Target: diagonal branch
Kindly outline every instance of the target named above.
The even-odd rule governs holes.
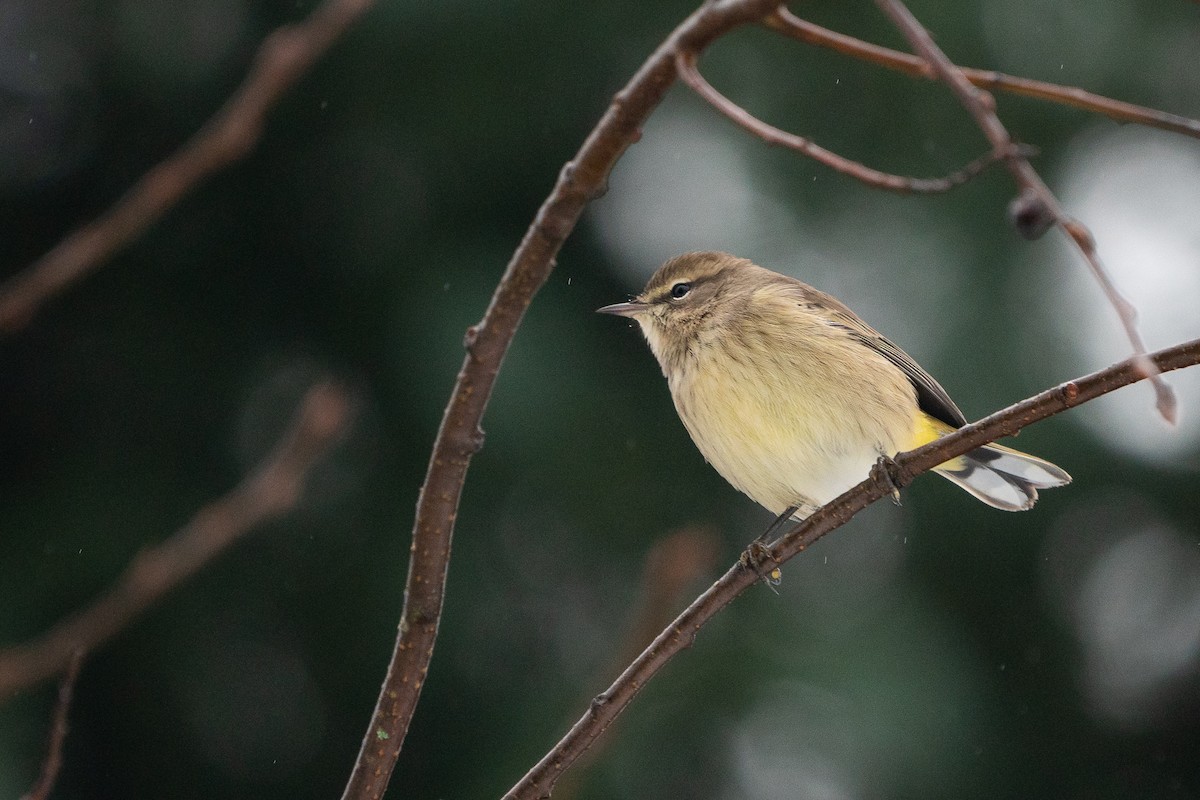
[[[975,160],[961,169],[945,177],[929,179],[904,176],[883,172],[828,150],[806,138],[780,129],[758,119],[717,90],[702,76],[697,67],[698,53],[683,50],[676,57],[676,65],[680,78],[699,95],[721,113],[745,130],[771,144],[787,147],[832,169],[875,188],[898,193],[942,193],[964,184],[1003,157],[994,150]]]
[[[464,344],[468,350],[442,420],[418,501],[402,615],[392,659],[343,799],[380,798],[386,789],[426,677],[438,629],[458,503],[471,458],[483,444],[481,420],[503,359],[532,297],[548,278],[561,245],[577,223],[586,204],[603,192],[609,173],[626,148],[639,138],[642,125],[676,79],[675,58],[678,52],[702,50],[717,37],[738,26],[759,21],[776,7],[778,0],[708,0],[670,34],[617,95],[572,161],[568,162],[513,255],[481,321],[467,330]]]
[[[1106,116],[1118,122],[1131,122],[1193,137],[1200,138],[1200,121],[1186,117],[1102,96],[1082,89],[1009,75],[996,71],[959,67],[964,77],[977,88],[998,89],[1009,93],[1062,104]],[[917,56],[870,43],[822,27],[794,15],[784,6],[764,21],[767,26],[801,42],[830,49],[857,59],[902,72],[910,76],[934,80],[938,77],[928,62]]]
[[[920,448],[895,457],[893,470],[875,469],[870,477],[824,506],[770,546],[768,559],[782,565],[825,535],[847,523],[858,512],[941,463],[1063,411],[1147,378],[1136,357],[1108,368],[1062,384],[995,413]],[[560,776],[583,754],[666,663],[693,642],[701,627],[750,586],[760,580],[759,572],[739,561],[688,607],[622,672],[612,685],[593,700],[588,709],[560,741],[505,795],[505,800],[532,800],[549,796]],[[1158,371],[1164,372],[1200,364],[1200,338],[1148,355]]]
[[[304,22],[281,27],[266,37],[244,82],[207,124],[176,152],[148,172],[99,218],[73,231],[36,262],[0,286],[0,334],[24,327],[48,299],[99,267],[146,230],[209,175],[249,154],[260,137],[269,111],[289,89],[372,4],[375,0],[325,0]]]
[[[1046,220],[1058,226],[1079,250],[1118,316],[1134,351],[1134,361],[1150,380],[1156,394],[1158,411],[1169,422],[1174,424],[1177,414],[1177,401],[1173,390],[1158,376],[1153,363],[1146,355],[1146,349],[1136,323],[1136,311],[1130,302],[1120,294],[1100,259],[1091,233],[1081,222],[1068,216],[1054,195],[1025,157],[1013,149],[1013,140],[996,114],[994,98],[984,90],[976,88],[936,45],[929,33],[900,0],[876,0],[876,4],[883,10],[941,81],[945,82],[972,116],[999,156],[1003,156],[1007,167],[1022,191],[1018,200],[1026,217]]]
[[[345,428],[349,415],[348,399],[343,390],[328,382],[310,389],[293,419],[290,428],[266,460],[232,492],[200,510],[188,524],[165,541],[140,553],[106,594],[89,607],[64,620],[35,641],[0,650],[0,703],[7,699],[17,690],[37,683],[65,670],[76,654],[90,652],[132,622],[140,614],[255,527],[294,508],[300,498],[307,472],[321,459]]]

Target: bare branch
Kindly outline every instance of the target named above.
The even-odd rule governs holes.
[[[1003,157],[993,150],[953,173],[942,178],[927,179],[904,176],[883,172],[823,148],[809,139],[785,131],[760,120],[715,89],[697,70],[698,53],[687,51],[676,55],[676,66],[681,79],[712,106],[743,129],[771,144],[787,147],[832,169],[876,188],[903,194],[916,193],[942,193],[962,185]]]
[[[674,30],[617,95],[572,161],[568,162],[513,255],[481,321],[468,329],[464,342],[467,352],[435,442],[417,508],[402,617],[392,659],[343,799],[381,798],[389,781],[423,685],[437,635],[457,507],[470,460],[484,442],[480,422],[506,351],[533,296],[549,277],[557,252],[576,224],[586,204],[603,192],[609,172],[628,146],[639,138],[641,126],[676,79],[675,58],[680,51],[700,51],[718,36],[738,26],[759,21],[774,9],[778,0],[729,0],[705,3]]]
[[[768,548],[768,558],[781,565],[845,523],[863,509],[941,463],[1056,414],[1147,378],[1135,357],[1108,368],[1062,384],[1006,408],[913,451],[896,455],[891,472],[877,468],[870,477],[816,511]],[[688,607],[622,672],[612,685],[593,700],[588,709],[560,741],[505,795],[505,800],[531,800],[548,797],[560,776],[581,756],[668,661],[691,644],[702,626],[746,589],[760,580],[758,572],[739,561]],[[1149,355],[1159,373],[1200,364],[1200,338]]]
[[[85,652],[79,649],[72,656],[61,682],[53,715],[49,742],[40,777],[35,785],[23,796],[21,800],[47,800],[53,790],[62,766],[62,751],[69,728],[68,718],[74,690],[81,668]]]
[[[939,78],[946,83],[975,120],[1020,187],[1027,203],[1035,197],[1044,211],[1078,248],[1117,314],[1134,351],[1134,362],[1146,372],[1156,393],[1158,411],[1168,422],[1174,423],[1177,416],[1177,402],[1174,392],[1153,370],[1153,363],[1146,357],[1146,348],[1137,327],[1134,307],[1119,292],[1100,260],[1091,234],[1083,224],[1067,215],[1054,195],[1025,157],[1013,149],[1013,140],[996,114],[994,97],[975,87],[935,44],[931,36],[900,0],[876,0],[876,4],[883,10]]]
[[[35,641],[0,650],[0,703],[10,697],[15,690],[35,684],[65,670],[76,653],[88,653],[128,625],[141,613],[255,527],[292,509],[300,498],[307,473],[342,433],[349,416],[349,401],[343,390],[329,383],[314,386],[305,396],[286,434],[265,461],[230,493],[200,510],[187,525],[160,544],[140,552],[110,590],[89,607],[64,620]]]
[[[261,136],[267,114],[285,93],[372,4],[375,0],[325,0],[304,22],[281,27],[266,37],[244,82],[207,124],[176,152],[148,172],[99,218],[75,230],[35,263],[0,286],[0,333],[23,328],[47,300],[100,266],[136,238],[209,175],[247,155]]]
[[[1112,99],[1077,88],[1008,75],[995,71],[959,67],[966,79],[979,88],[994,89],[1069,106],[1106,116],[1119,122],[1130,122],[1200,138],[1200,121],[1142,106]],[[769,27],[801,42],[827,48],[843,54],[915,77],[936,80],[937,76],[928,62],[919,57],[870,43],[822,27],[794,15],[782,6],[764,22]]]

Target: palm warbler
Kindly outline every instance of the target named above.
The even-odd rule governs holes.
[[[730,484],[775,514],[802,518],[866,478],[877,459],[921,446],[967,423],[963,414],[940,385],[898,347],[874,330],[838,300],[797,280],[760,267],[747,260],[717,251],[682,254],[664,263],[634,301],[606,306],[597,311],[632,318],[638,323],[666,377],[677,412],[701,453]],[[1013,511],[1031,508],[1040,489],[1066,484],[1072,479],[1066,472],[1047,461],[991,443],[940,465],[934,470],[993,507]]]

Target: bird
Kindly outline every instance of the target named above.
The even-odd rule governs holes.
[[[863,480],[879,460],[924,445],[968,423],[964,415],[942,386],[909,356],[834,297],[798,280],[721,251],[688,252],[665,261],[633,300],[601,307],[597,312],[633,319],[641,330],[661,368],[680,419],[703,456],[728,483],[780,518],[801,520]],[[1058,466],[1040,458],[992,442],[941,464],[932,470],[994,508],[1015,512],[1033,507],[1040,489],[1066,485],[1072,478]]]

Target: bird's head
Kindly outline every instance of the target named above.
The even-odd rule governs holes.
[[[658,360],[664,364],[687,351],[689,347],[703,332],[717,328],[726,322],[743,304],[737,301],[753,292],[758,272],[765,272],[747,260],[724,253],[708,251],[682,254],[665,262],[649,280],[644,290],[631,301],[601,307],[597,312],[628,317],[638,322]]]

